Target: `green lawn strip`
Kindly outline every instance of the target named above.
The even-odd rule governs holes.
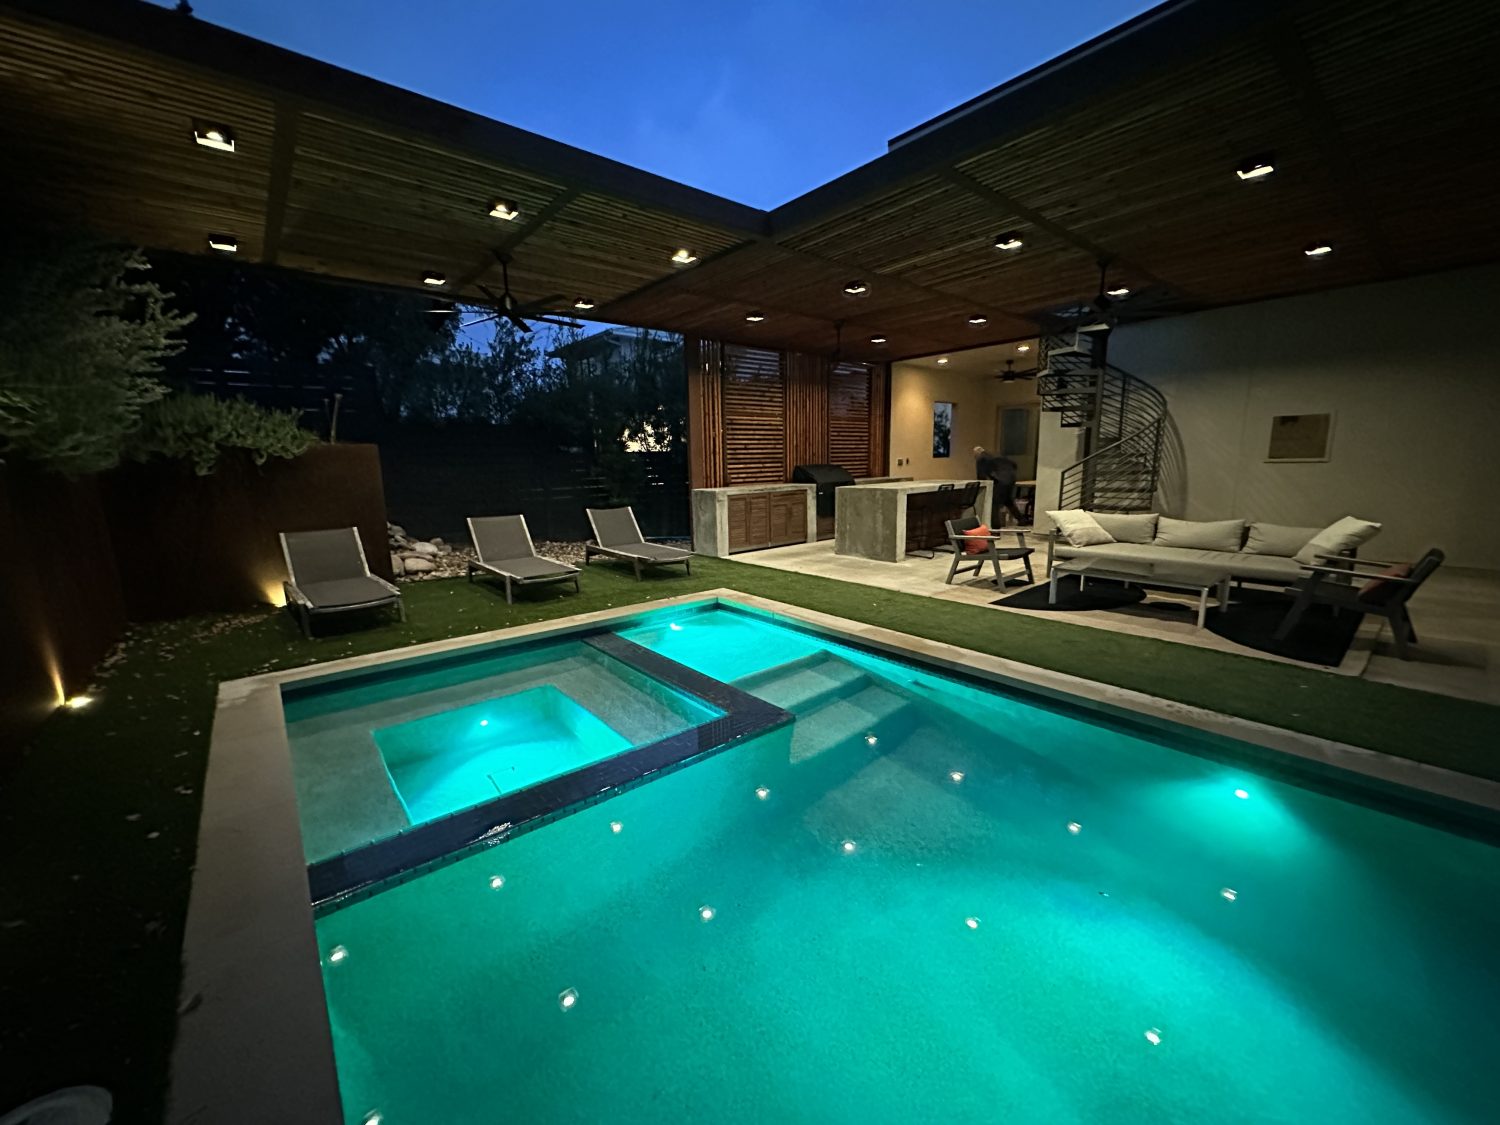
[[[264,610],[146,626],[134,629],[118,661],[101,676],[97,704],[85,710],[59,712],[22,751],[0,761],[0,1110],[59,1085],[94,1082],[115,1091],[118,1122],[154,1122],[161,1118],[180,970],[179,955],[217,684],[224,680],[723,586],[1248,718],[1491,777],[1500,777],[1500,709],[1249,658],[722,560],[697,559],[691,577],[663,574],[637,584],[628,570],[604,564],[589,568],[580,594],[527,590],[512,607],[494,587],[451,581],[405,585],[410,620],[404,625],[374,618],[320,625],[327,634],[306,642],[286,614]]]

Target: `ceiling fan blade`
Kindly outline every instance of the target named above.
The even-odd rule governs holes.
[[[459,329],[466,330],[498,319],[501,314],[497,313],[491,313],[460,324]]]
[[[514,312],[506,310],[504,315],[520,332],[529,333],[533,330],[530,325],[518,315]]]

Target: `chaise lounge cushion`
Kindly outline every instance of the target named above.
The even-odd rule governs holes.
[[[357,576],[301,584],[298,588],[316,609],[343,608],[379,601],[395,599],[398,595],[394,594],[382,583],[373,577]]]
[[[1240,551],[1243,542],[1245,525],[1243,520],[1191,521],[1161,517],[1158,522],[1156,534],[1153,542],[1156,546],[1205,550],[1234,553]]]
[[[1315,565],[1319,556],[1333,556],[1353,550],[1380,531],[1382,524],[1349,516],[1345,516],[1321,531],[1299,550],[1294,557],[1298,561],[1307,565]]]
[[[494,571],[524,580],[531,580],[550,577],[576,574],[578,568],[552,560],[533,555],[523,557],[485,562],[480,564]]]
[[[1250,524],[1244,549],[1247,553],[1292,558],[1318,534],[1320,529],[1255,522]]]
[[[1135,544],[1150,544],[1156,535],[1159,517],[1158,513],[1134,513],[1092,512],[1091,514],[1100,527],[1118,543]]]

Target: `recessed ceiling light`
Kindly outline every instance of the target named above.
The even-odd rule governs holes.
[[[759,323],[766,319],[763,313],[757,311],[753,311],[745,315],[745,321],[752,323]]]
[[[237,252],[238,248],[237,240],[233,235],[223,234],[209,234],[207,241],[209,248],[215,251],[231,254]]]
[[[595,306],[595,302],[588,298],[579,296],[575,301],[573,307],[579,310],[592,310]]]
[[[985,325],[988,321],[988,318],[981,314],[976,314],[968,317],[968,324],[975,326]]]
[[[1236,170],[1236,176],[1243,181],[1260,179],[1270,175],[1275,171],[1274,158],[1268,153],[1247,159]]]
[[[1004,232],[995,238],[994,244],[995,248],[1004,251],[1013,251],[1022,247],[1023,241],[1018,232]]]
[[[488,213],[492,217],[507,221],[514,221],[519,215],[519,208],[515,203],[504,200],[495,200]]]
[[[1106,295],[1112,298],[1123,298],[1129,295],[1131,291],[1128,287],[1121,286],[1106,291]]]
[[[868,291],[868,286],[862,281],[856,280],[848,283],[844,288],[845,293],[851,295],[862,295]]]
[[[1303,250],[1304,255],[1311,258],[1319,258],[1327,255],[1332,252],[1332,246],[1325,242],[1319,241],[1308,244]]]
[[[672,261],[677,264],[682,265],[692,264],[698,260],[696,255],[690,250],[686,248],[679,248],[672,256]]]
[[[938,358],[936,362],[940,365],[947,365],[949,362],[949,358],[945,356]]]
[[[194,139],[197,144],[220,151],[235,152],[235,140],[232,130],[225,126],[198,121],[194,123],[193,129]]]
[[[876,345],[882,345],[887,343],[887,337],[880,335],[874,335],[869,338],[869,343]]]
[[[1030,344],[1019,344],[1015,350],[1019,353],[1025,353],[1030,351]]]
[[[427,271],[423,276],[423,283],[429,286],[436,287],[441,287],[447,285],[447,280],[444,275],[431,271]]]

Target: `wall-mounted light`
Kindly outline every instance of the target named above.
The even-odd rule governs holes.
[[[210,234],[207,239],[207,243],[210,249],[221,253],[230,254],[236,253],[238,249],[237,239],[233,235],[223,234]]]
[[[513,202],[497,199],[492,204],[488,213],[492,217],[506,221],[513,221],[519,217],[519,207]]]
[[[1242,181],[1261,179],[1272,174],[1275,170],[1274,159],[1270,153],[1249,158],[1236,167],[1236,175]]]
[[[688,265],[698,261],[697,256],[690,250],[686,248],[680,248],[673,254],[671,259],[673,263],[680,265]]]
[[[1018,232],[1004,232],[997,236],[994,242],[994,247],[999,250],[1006,251],[1015,251],[1022,247],[1023,241]]]
[[[442,287],[447,284],[447,280],[444,275],[433,271],[429,271],[424,274],[422,279],[424,284],[433,287]]]
[[[195,121],[193,127],[194,140],[199,145],[219,151],[232,153],[236,151],[233,131],[226,126],[199,121]]]

